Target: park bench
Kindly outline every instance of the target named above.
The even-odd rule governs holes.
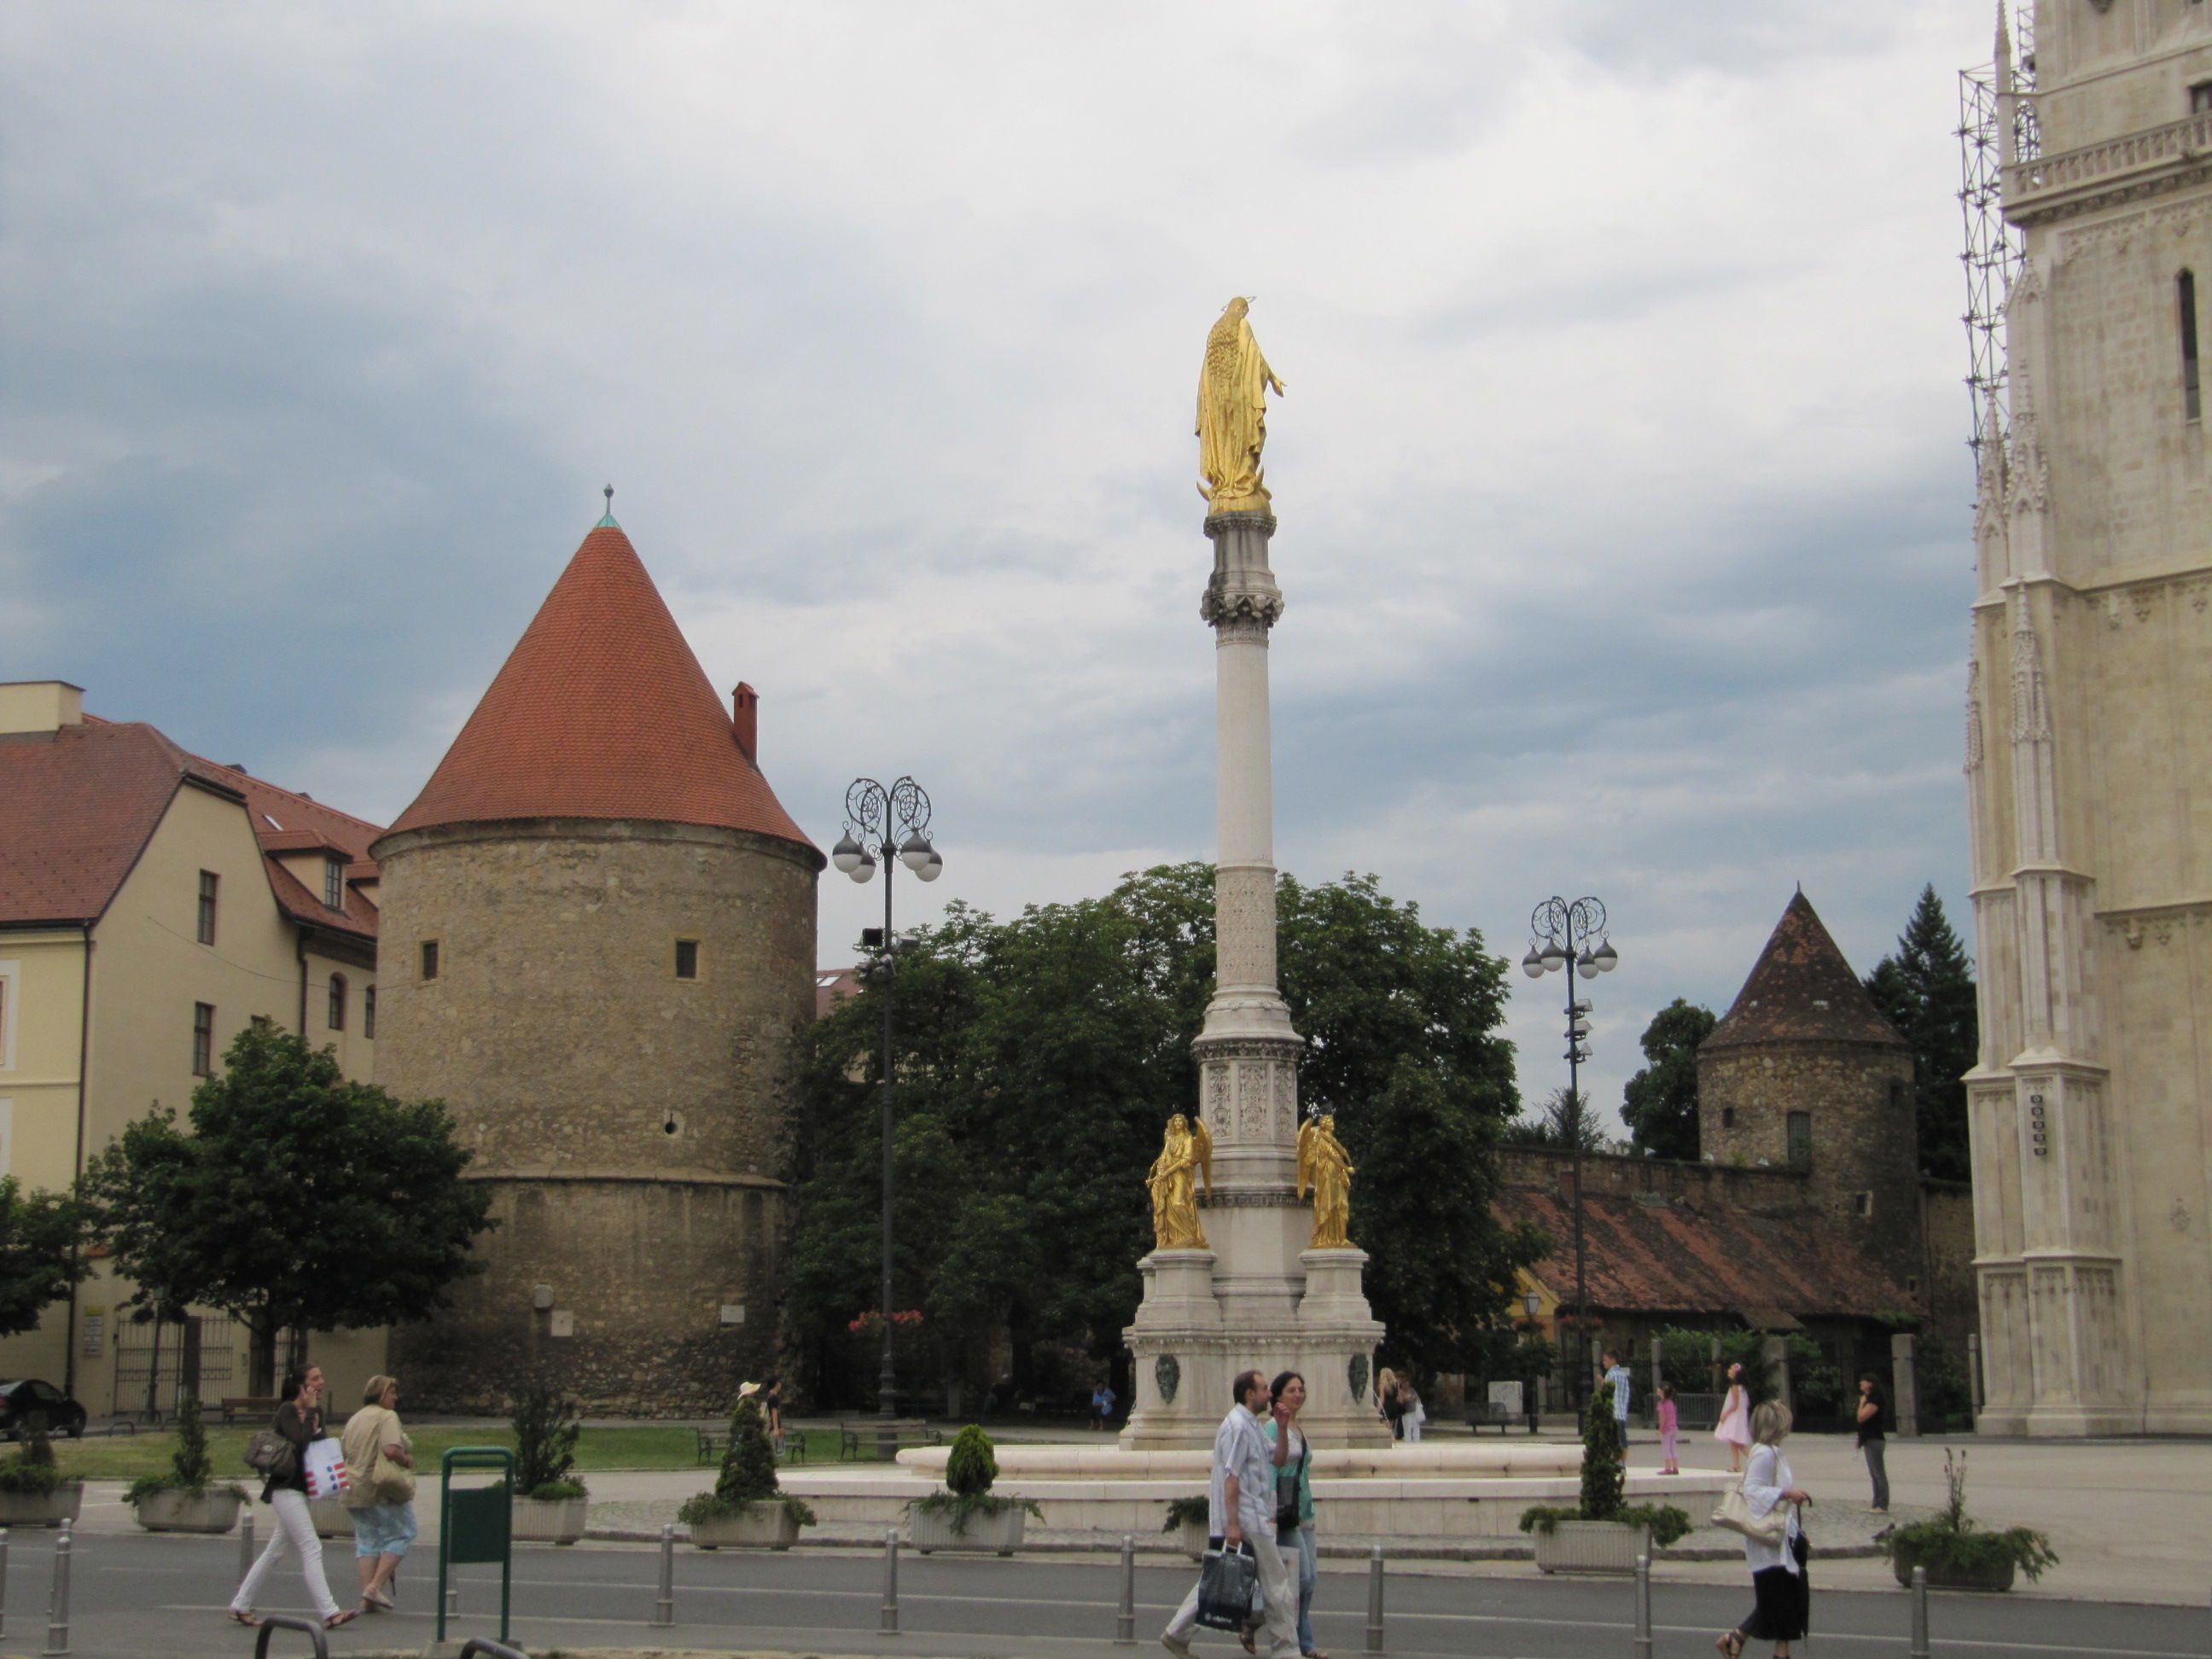
[[[942,1445],[942,1433],[921,1419],[893,1419],[887,1423],[878,1419],[863,1419],[841,1424],[841,1462],[860,1458],[869,1448],[879,1445],[888,1431],[897,1447]]]
[[[1497,1426],[1502,1434],[1509,1432],[1520,1414],[1493,1401],[1484,1401],[1470,1404],[1468,1409],[1467,1420],[1471,1430],[1478,1434],[1484,1427]]]
[[[241,1415],[249,1418],[272,1418],[278,1408],[284,1403],[282,1399],[275,1397],[222,1397],[220,1403],[225,1425],[234,1425]]]
[[[697,1437],[696,1462],[700,1467],[718,1464],[727,1448],[730,1435],[726,1430],[696,1429]],[[804,1435],[796,1431],[787,1431],[785,1436],[771,1440],[772,1449],[776,1457],[787,1463],[805,1462],[807,1454]]]

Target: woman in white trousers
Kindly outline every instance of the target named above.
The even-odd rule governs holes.
[[[337,1628],[358,1616],[357,1609],[340,1609],[328,1586],[323,1567],[321,1545],[309,1513],[305,1465],[307,1446],[323,1437],[323,1375],[319,1367],[285,1377],[286,1402],[276,1413],[272,1431],[294,1446],[295,1455],[291,1470],[284,1475],[271,1474],[265,1482],[261,1500],[271,1507],[275,1522],[269,1541],[242,1581],[228,1607],[228,1618],[244,1626],[259,1626],[263,1621],[255,1611],[256,1601],[270,1574],[289,1549],[299,1554],[303,1578],[317,1613],[325,1628]]]

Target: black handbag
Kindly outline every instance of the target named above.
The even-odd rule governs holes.
[[[1212,1539],[1202,1560],[1196,1623],[1207,1628],[1239,1632],[1254,1621],[1258,1611],[1259,1571],[1257,1559],[1248,1542],[1229,1547],[1220,1539]]]

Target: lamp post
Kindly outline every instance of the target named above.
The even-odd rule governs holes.
[[[879,1454],[888,1459],[896,1453],[896,1376],[893,1348],[894,1154],[893,1122],[893,999],[896,946],[893,927],[893,872],[902,862],[921,882],[933,881],[942,872],[943,861],[927,837],[932,811],[928,796],[909,776],[902,776],[887,788],[871,778],[855,780],[846,795],[844,833],[831,854],[831,862],[856,883],[866,883],[881,863],[884,876],[883,928],[864,930],[862,943],[880,948],[877,979],[882,1006],[881,1103],[881,1178],[882,1183],[880,1317],[882,1341],[878,1389]]]
[[[1569,968],[1565,1010],[1566,1059],[1570,1070],[1568,1125],[1572,1143],[1573,1231],[1576,1274],[1575,1340],[1578,1345],[1586,1340],[1587,1300],[1583,1195],[1583,1111],[1578,1081],[1579,1065],[1589,1057],[1591,1002],[1577,997],[1573,981],[1576,973],[1587,980],[1616,967],[1619,955],[1606,936],[1607,912],[1599,899],[1588,896],[1571,902],[1555,896],[1537,906],[1531,916],[1532,946],[1520,965],[1531,979]],[[1584,1398],[1586,1357],[1577,1352],[1570,1369],[1571,1402],[1579,1410]]]
[[[1524,1379],[1524,1405],[1529,1433],[1533,1436],[1539,1432],[1540,1377],[1532,1375]],[[1533,1340],[1540,1340],[1540,1328],[1538,1322],[1541,1306],[1540,1292],[1531,1288],[1523,1294],[1523,1304],[1530,1335]]]

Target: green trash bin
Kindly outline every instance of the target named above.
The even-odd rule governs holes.
[[[447,1639],[448,1568],[451,1565],[496,1562],[501,1566],[500,1642],[507,1642],[510,1632],[512,1552],[512,1510],[515,1462],[514,1452],[501,1447],[456,1447],[447,1451],[442,1458],[436,1640]],[[489,1486],[454,1487],[454,1474],[496,1471],[501,1478]]]

